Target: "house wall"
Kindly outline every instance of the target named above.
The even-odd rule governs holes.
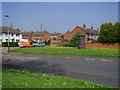
[[[64,39],[71,40],[72,38],[72,36],[70,32],[68,32],[64,34]]]
[[[120,48],[120,43],[86,43],[86,47],[91,47],[104,48]]]
[[[15,35],[17,34],[13,34],[13,37],[12,34],[8,34],[2,33],[0,34],[0,38],[2,41],[0,42],[6,42],[6,39],[9,39],[11,43],[13,38],[15,43],[16,41],[17,43],[17,40],[21,41],[22,39],[22,34],[21,34],[18,36]]]
[[[74,34],[75,36],[76,33],[80,33],[84,35],[85,34],[82,30],[81,31],[79,27],[76,27],[76,28],[72,30],[74,31],[68,32],[65,34],[64,35],[64,39],[71,40]]]
[[[44,42],[50,40],[50,35],[51,34],[47,33],[43,36],[43,40]]]
[[[70,33],[75,35],[76,33],[80,33],[84,35],[87,34],[81,30],[79,29],[81,28],[77,27],[72,31],[70,31],[72,32]]]

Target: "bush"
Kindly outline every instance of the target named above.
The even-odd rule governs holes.
[[[50,45],[50,42],[45,42],[44,41],[45,45]]]
[[[66,44],[62,46],[66,47],[71,47],[71,45],[69,44]]]
[[[62,39],[62,42],[68,42],[70,41],[66,39]]]
[[[80,33],[76,33],[74,37],[73,37],[71,41],[70,39],[70,46],[73,47],[78,47],[78,39],[80,35],[83,35]]]
[[[9,42],[9,46],[11,47],[15,47],[19,46],[18,43],[19,42]],[[8,47],[8,42],[2,42],[2,46],[7,47]]]

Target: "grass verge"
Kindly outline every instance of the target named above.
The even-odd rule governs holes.
[[[29,53],[36,54],[51,55],[64,55],[79,56],[87,56],[102,57],[120,57],[120,55],[118,53],[118,49],[114,48],[90,48],[82,49],[78,49],[74,47],[33,47],[31,48],[20,48],[11,50],[11,52],[22,53]]]
[[[108,86],[95,83],[82,80],[80,81],[81,80],[77,80],[66,77],[61,76],[49,75],[37,73],[35,73],[23,70],[7,69],[3,69],[3,73],[2,84],[3,85],[2,88],[113,88],[110,86]]]

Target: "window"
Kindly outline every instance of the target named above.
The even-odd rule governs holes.
[[[72,34],[72,37],[74,37],[74,34]]]
[[[8,42],[8,39],[6,39],[6,42]]]
[[[20,40],[18,39],[16,39],[16,42],[20,42]]]
[[[19,36],[21,34],[16,34],[16,36]]]
[[[0,36],[2,36],[2,33],[0,33]]]
[[[13,43],[14,41],[14,39],[10,39],[12,40]]]
[[[5,33],[5,36],[7,36],[7,33]]]
[[[15,34],[10,34],[13,36]]]

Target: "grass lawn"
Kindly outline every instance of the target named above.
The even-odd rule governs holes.
[[[83,50],[79,49],[78,49],[74,47],[34,47],[30,48],[20,48],[11,50],[11,52],[29,53],[38,54],[53,55],[66,55],[81,56],[88,56],[103,57],[120,57],[120,55],[118,53],[118,49],[116,48],[91,48],[81,49]]]
[[[66,77],[61,76],[49,75],[43,74],[30,72],[28,71],[21,70],[7,69],[3,69],[3,73],[1,74],[3,74],[2,83],[2,88],[113,88],[110,86],[108,86],[95,83],[81,80],[82,81],[73,79]]]

